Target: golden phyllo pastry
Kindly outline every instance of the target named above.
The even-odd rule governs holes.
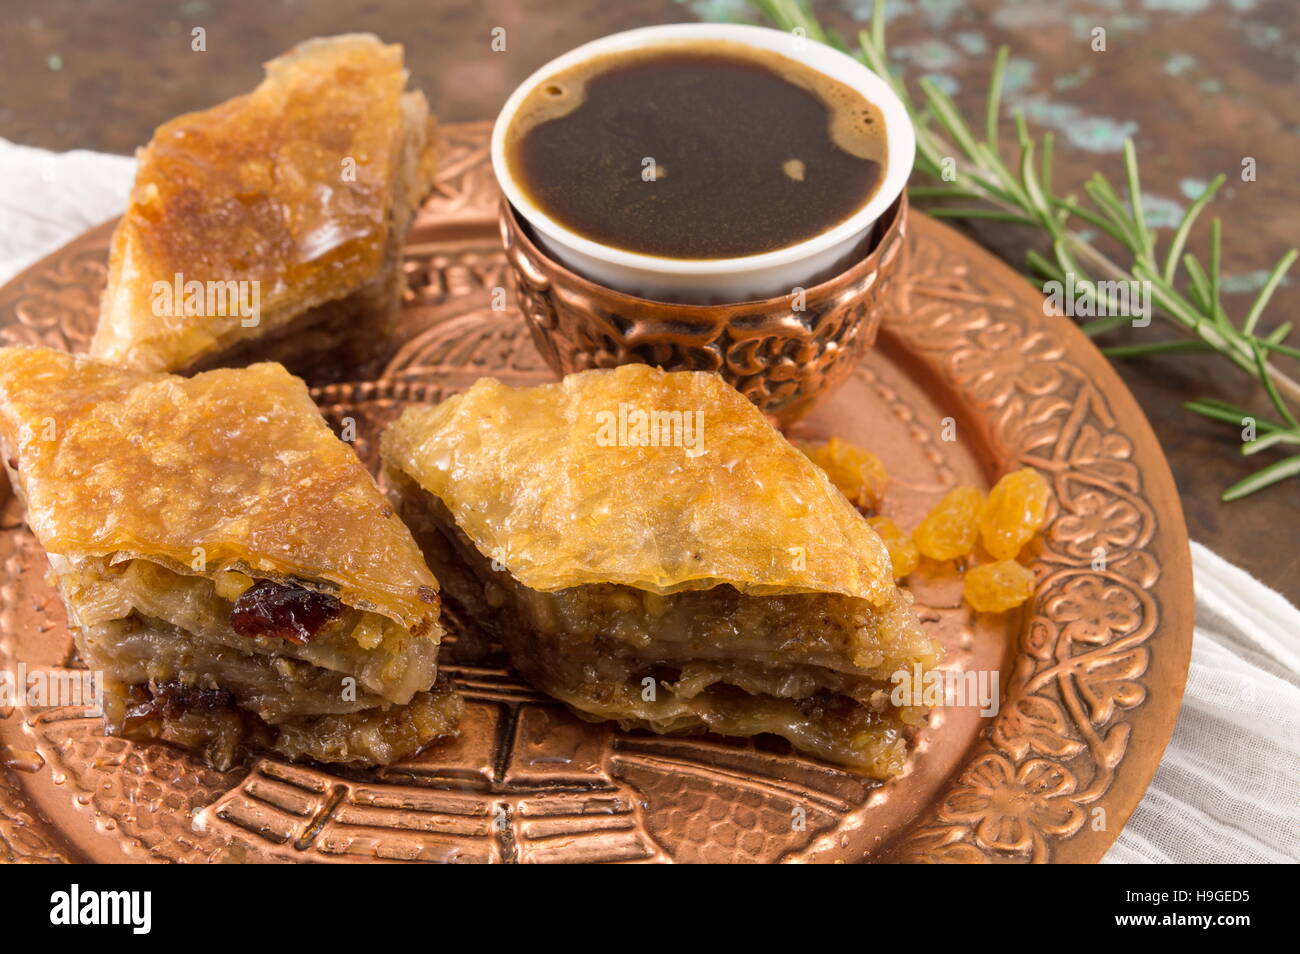
[[[505,645],[522,675],[583,715],[662,732],[710,730],[740,737],[774,732],[802,750],[880,778],[898,773],[924,709],[892,702],[893,673],[933,667],[942,651],[921,629],[908,595],[894,584],[887,550],[863,518],[817,467],[770,426],[757,409],[716,375],[628,366],[571,375],[558,384],[516,390],[489,378],[435,407],[408,409],[383,438],[384,467],[404,516],[442,580],[447,600]]]
[[[260,358],[281,360],[295,370],[319,367],[317,379],[341,376],[380,353],[395,321],[404,279],[400,266],[402,242],[416,209],[431,188],[434,168],[433,126],[423,94],[407,90],[402,49],[365,34],[310,40],[267,65],[266,79],[251,93],[165,123],[138,155],[139,166],[129,205],[113,236],[108,281],[91,355],[139,370],[189,372],[207,367],[241,365]]]
[[[106,677],[105,716],[111,731],[138,738],[159,738],[204,751],[213,765],[230,766],[243,745],[329,762],[383,765],[412,754],[431,739],[453,733],[461,703],[436,673],[440,637],[438,584],[409,534],[351,448],[334,436],[300,382],[275,363],[211,371],[188,378],[127,370],[49,349],[0,348],[0,436],[10,480],[26,505],[27,522],[45,549],[83,661]]]

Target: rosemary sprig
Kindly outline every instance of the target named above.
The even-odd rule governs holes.
[[[1105,347],[1100,350],[1115,359],[1196,351],[1220,355],[1262,385],[1280,420],[1269,420],[1212,398],[1186,403],[1190,411],[1246,429],[1253,421],[1260,438],[1243,443],[1245,456],[1283,445],[1300,445],[1300,427],[1290,405],[1300,406],[1300,383],[1274,364],[1274,358],[1300,359],[1300,349],[1286,342],[1290,322],[1262,336],[1255,330],[1272,295],[1298,255],[1294,248],[1281,257],[1241,321],[1233,321],[1221,303],[1222,222],[1216,218],[1211,222],[1209,267],[1185,250],[1193,225],[1227,178],[1219,174],[1189,208],[1163,250],[1156,230],[1146,224],[1136,151],[1131,140],[1124,142],[1126,203],[1106,177],[1097,171],[1082,187],[1090,206],[1073,193],[1058,197],[1052,189],[1053,133],[1032,137],[1022,111],[1013,111],[1016,156],[1004,158],[999,145],[1002,84],[1009,48],[998,49],[992,70],[981,139],[964,119],[951,98],[926,77],[919,80],[920,106],[902,80],[888,68],[883,0],[876,0],[870,29],[859,32],[857,49],[849,51],[841,38],[821,28],[805,0],[752,0],[753,5],[775,25],[851,52],[890,84],[906,107],[916,129],[918,170],[939,183],[910,187],[912,198],[963,203],[927,206],[928,213],[941,218],[995,220],[1039,229],[1050,242],[1051,257],[1031,249],[1026,257],[1032,274],[1064,283],[1068,272],[1093,301],[1115,304],[1111,282],[1146,282],[1151,291],[1152,313],[1186,334],[1186,339]],[[1227,488],[1221,499],[1233,500],[1300,473],[1299,454],[1276,462]],[[1070,225],[1076,220],[1113,239],[1124,251],[1128,265],[1113,260]],[[1119,317],[1111,314],[1079,326],[1090,337],[1131,323],[1131,317]]]

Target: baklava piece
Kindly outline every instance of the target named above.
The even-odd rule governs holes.
[[[369,34],[312,39],[268,64],[266,79],[251,93],[165,123],[138,155],[139,166],[129,206],[113,236],[107,285],[90,354],[128,368],[186,373],[217,366],[241,366],[255,360],[279,360],[297,373],[313,372],[313,384],[342,377],[386,352],[405,284],[400,259],[407,229],[433,182],[434,128],[423,93],[407,90],[401,45],[385,45]]]
[[[388,764],[455,730],[460,699],[438,676],[440,591],[412,538],[353,451],[330,431],[301,382],[275,363],[212,371],[188,378],[129,370],[47,349],[0,348],[0,437],[10,481],[25,504],[28,525],[44,547],[83,662],[106,675],[105,717],[111,732],[138,739],[161,739],[204,752],[213,766],[229,767],[243,745],[327,763]]]
[[[489,378],[433,408],[409,408],[383,438],[384,469],[402,513],[442,581],[447,602],[501,641],[524,677],[584,716],[664,733],[709,730],[734,737],[773,732],[803,751],[881,779],[899,773],[924,708],[893,704],[891,675],[932,668],[942,651],[921,629],[907,593],[895,586],[886,549],[867,523],[815,464],[789,444],[749,402],[716,375],[628,366],[573,374],[557,384],[515,390]]]

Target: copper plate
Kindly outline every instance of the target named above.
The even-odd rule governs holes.
[[[587,724],[516,680],[500,658],[470,666],[449,665],[468,701],[461,739],[381,772],[352,774],[266,759],[222,775],[173,748],[106,738],[98,722],[73,709],[0,709],[0,861],[460,860],[465,861],[1096,861],[1116,836],[1148,784],[1171,732],[1184,685],[1192,634],[1191,572],[1186,531],[1169,469],[1138,406],[1105,361],[1067,321],[1044,317],[1039,295],[1011,270],[934,220],[913,212],[908,233],[910,264],[875,347],[840,389],[796,428],[798,437],[839,435],[880,451],[894,476],[885,511],[909,528],[944,490],[964,481],[987,486],[1001,471],[1027,463],[1050,477],[1056,499],[1035,565],[1039,585],[1031,608],[1005,616],[971,617],[951,576],[921,571],[911,581],[924,619],[949,646],[948,667],[1000,669],[1004,700],[996,717],[982,719],[973,709],[936,710],[903,777],[879,786],[775,746],[708,737],[667,738]],[[359,451],[373,463],[378,432],[408,402],[434,401],[488,373],[516,385],[550,378],[517,310],[499,307],[506,279],[484,123],[448,127],[439,186],[413,233],[405,258],[410,284],[399,352],[376,379],[322,388],[315,395],[331,422],[356,421]],[[0,339],[81,350],[88,344],[103,278],[111,222],[87,233],[0,288]],[[61,605],[43,579],[45,560],[8,488],[0,490],[0,667],[63,667],[76,664]],[[954,419],[957,441],[943,441],[943,418]]]

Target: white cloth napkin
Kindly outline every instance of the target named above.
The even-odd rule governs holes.
[[[15,144],[0,137],[0,283],[93,226],[122,213],[126,207],[134,173],[134,158],[78,150],[61,154]]]
[[[1108,862],[1252,863],[1300,861],[1300,612],[1282,596],[1200,544],[1192,543],[1196,624],[1191,661],[1182,709],[1168,748],[1147,793],[1104,860]],[[1232,506],[1251,506],[1249,500]]]
[[[1300,612],[1280,595],[1199,544],[1193,543],[1197,629],[1182,711],[1169,746],[1148,792],[1104,860],[1108,862],[1300,862]],[[59,154],[0,141],[0,282],[92,226],[124,210],[134,171],[134,159],[82,151]]]

